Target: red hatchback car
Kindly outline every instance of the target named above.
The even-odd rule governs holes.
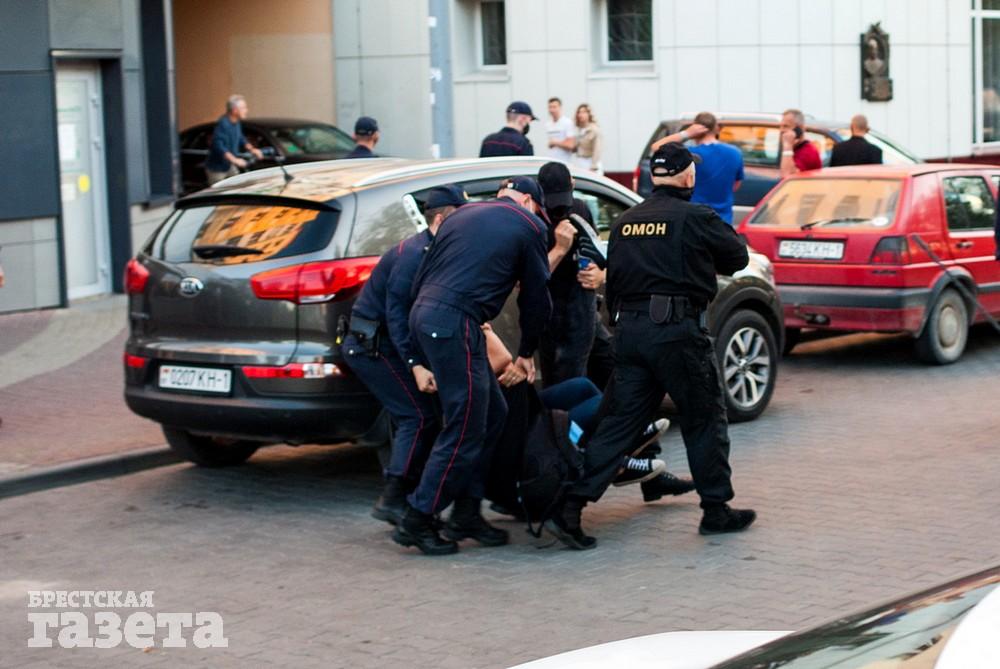
[[[850,331],[905,332],[916,338],[916,354],[924,361],[939,364],[955,362],[965,349],[970,324],[985,319],[975,300],[993,315],[1000,315],[1000,264],[995,257],[994,227],[1000,167],[930,163],[911,165],[879,165],[833,168],[804,173],[786,179],[774,188],[738,228],[753,248],[771,258],[784,310],[787,341],[793,346],[803,328]]]

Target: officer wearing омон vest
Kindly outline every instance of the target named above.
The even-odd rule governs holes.
[[[442,408],[444,425],[431,450],[418,487],[406,498],[409,505],[392,538],[403,546],[417,546],[423,553],[439,555],[456,552],[458,539],[471,538],[484,545],[496,546],[508,543],[508,533],[487,523],[480,512],[492,446],[501,433],[508,408],[489,363],[481,325],[495,318],[517,283],[521,340],[512,371],[512,380],[533,382],[535,373],[533,358],[541,331],[550,317],[546,225],[538,216],[545,202],[536,181],[528,177],[513,177],[502,184],[496,200],[466,204],[443,223],[413,283],[417,295],[410,316],[411,335],[434,376]],[[447,541],[439,536],[432,516],[454,501],[454,507],[444,531]]]
[[[661,146],[650,160],[654,191],[648,199],[621,215],[611,233],[609,243],[607,299],[618,319],[614,342],[616,368],[603,419],[586,447],[584,476],[573,485],[564,504],[547,523],[547,528],[566,545],[579,549],[593,548],[597,540],[585,534],[580,525],[581,510],[587,502],[598,500],[616,475],[623,457],[652,417],[667,392],[680,412],[679,420],[691,470],[703,511],[700,533],[711,534],[743,530],[756,519],[753,511],[732,509],[726,504],[734,496],[730,480],[728,425],[722,384],[712,342],[705,327],[705,309],[717,292],[716,274],[730,275],[748,265],[748,250],[734,231],[710,207],[689,203],[695,180],[695,163],[700,161],[678,142]]]
[[[349,327],[341,348],[347,364],[390,414],[395,428],[389,461],[385,469],[385,487],[372,512],[373,517],[396,525],[406,509],[406,495],[416,487],[432,444],[440,429],[434,404],[428,393],[434,391],[433,376],[411,342],[409,327],[410,295],[412,283],[425,253],[442,221],[468,200],[460,187],[450,184],[429,191],[423,211],[429,227],[390,248],[378,261],[353,307]]]

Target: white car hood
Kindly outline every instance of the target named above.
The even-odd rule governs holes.
[[[697,631],[693,632],[671,632],[633,638],[594,646],[564,653],[519,665],[511,669],[605,669],[621,667],[633,669],[703,669],[790,633],[786,631]]]

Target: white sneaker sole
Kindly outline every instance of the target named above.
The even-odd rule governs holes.
[[[647,481],[667,472],[667,468],[665,462],[661,460],[653,460],[653,466],[650,472],[642,477],[622,482],[614,481],[612,485],[616,487],[621,487]]]

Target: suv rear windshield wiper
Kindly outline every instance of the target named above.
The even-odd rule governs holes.
[[[816,227],[820,227],[833,224],[866,222],[872,220],[871,217],[842,217],[840,218],[835,218],[818,220],[805,223],[800,226],[800,230],[807,230]]]
[[[259,255],[265,252],[255,248],[217,244],[211,245],[200,245],[192,247],[192,251],[201,258],[209,259],[225,257],[230,257],[242,255]]]

